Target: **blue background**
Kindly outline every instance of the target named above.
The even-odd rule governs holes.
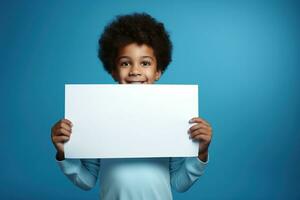
[[[174,199],[300,199],[300,132],[299,128],[300,100],[300,56],[300,5],[297,1],[131,1],[90,1],[86,3],[79,1],[0,1],[0,25],[1,97],[0,101],[1,109],[1,172],[1,199],[98,199],[98,186],[89,192],[85,192],[74,186],[63,175],[54,161],[55,150],[50,139],[50,129],[55,122],[64,116],[64,83],[114,83],[111,77],[102,69],[102,65],[97,58],[97,41],[104,27],[115,15],[130,13],[134,11],[145,11],[164,23],[171,36],[174,46],[173,60],[166,72],[158,83],[187,84],[199,84],[199,110],[200,116],[212,123],[214,135],[210,148],[210,163],[204,176],[186,193],[174,193]]]

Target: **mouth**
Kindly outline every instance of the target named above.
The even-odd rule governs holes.
[[[129,81],[126,83],[131,84],[146,84],[148,82],[144,81]]]

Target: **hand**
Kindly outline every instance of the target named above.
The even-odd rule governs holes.
[[[51,132],[51,136],[52,142],[54,145],[57,151],[57,156],[55,157],[59,160],[64,160],[64,143],[68,141],[70,138],[72,130],[72,122],[66,119],[63,119],[59,121],[52,127]]]
[[[192,123],[196,123],[196,124],[189,128],[188,132],[193,140],[195,140],[199,141],[199,149],[198,156],[200,160],[205,161],[207,160],[208,151],[209,145],[211,141],[212,137],[212,129],[209,123],[199,117],[194,117],[188,122]]]

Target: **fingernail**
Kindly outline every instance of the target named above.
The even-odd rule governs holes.
[[[190,128],[189,130],[188,128],[188,134],[192,133],[191,132]]]
[[[191,119],[190,118],[189,123],[192,123],[193,121],[193,119]]]

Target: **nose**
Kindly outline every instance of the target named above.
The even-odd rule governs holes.
[[[130,73],[129,71],[129,76],[137,76],[141,75],[141,73],[138,65],[136,64],[134,64],[131,68]]]

